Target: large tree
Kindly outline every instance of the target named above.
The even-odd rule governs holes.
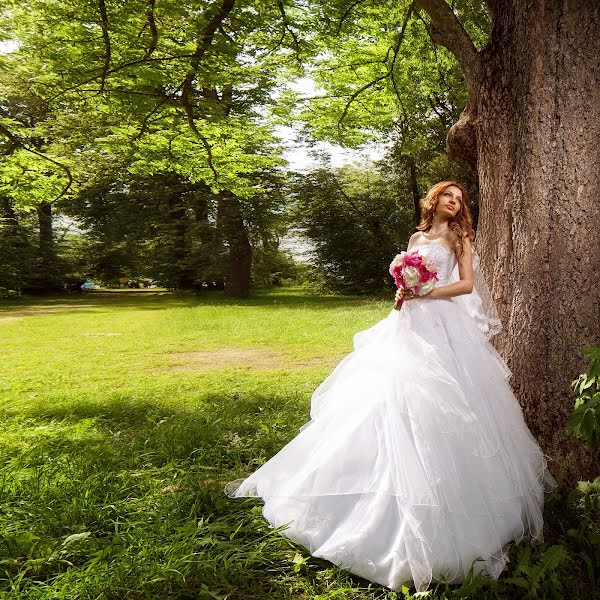
[[[230,256],[225,295],[248,295],[251,259],[248,224],[244,218],[245,206],[264,191],[259,175],[283,163],[273,129],[270,106],[282,72],[296,69],[298,46],[285,3],[268,0],[199,0],[189,3],[128,0],[119,3],[113,0],[49,2],[34,0],[26,6],[13,0],[5,0],[0,16],[0,33],[21,44],[4,62],[10,71],[25,72],[33,62],[38,68],[27,79],[53,117],[40,133],[54,143],[36,160],[47,172],[50,157],[59,156],[69,169],[58,173],[61,184],[72,174],[69,185],[56,193],[74,193],[94,182],[93,172],[108,159],[128,166],[131,173],[144,176],[175,173],[220,193],[221,219]],[[12,121],[0,123],[0,134],[17,145],[10,161],[0,167],[2,180],[27,179],[19,170],[24,162],[28,173],[33,159],[21,135],[22,126]],[[173,219],[180,213],[173,207]],[[16,196],[12,188],[5,193]]]
[[[353,0],[335,0],[315,4],[325,47],[316,61],[317,78],[327,92],[312,102],[314,129],[318,134],[329,127],[330,138],[367,136],[374,130],[385,133],[392,119],[414,132],[420,128],[419,122],[448,116],[443,99],[448,97],[448,83],[465,92],[464,109],[449,128],[446,143],[448,154],[471,166],[478,179],[480,195],[477,246],[505,327],[493,342],[514,372],[511,382],[524,411],[526,422],[552,460],[550,470],[568,486],[574,479],[595,477],[599,458],[567,434],[565,424],[574,402],[569,384],[585,366],[581,348],[600,341],[600,295],[593,289],[600,266],[600,240],[593,229],[600,221],[600,205],[594,195],[600,181],[600,155],[596,148],[600,132],[600,41],[596,33],[600,22],[600,3],[589,0],[452,0],[407,0],[372,3]],[[463,81],[457,83],[447,58],[451,57],[461,70]],[[326,121],[318,112],[330,113],[337,103],[338,119]],[[425,44],[417,30],[429,34]]]
[[[566,436],[565,421],[573,406],[569,383],[583,367],[581,347],[599,342],[600,310],[597,277],[600,267],[600,238],[596,233],[600,218],[600,204],[596,196],[600,183],[600,85],[600,37],[600,4],[589,0],[486,0],[492,17],[492,31],[488,43],[478,51],[454,12],[444,0],[416,0],[429,15],[431,39],[451,50],[460,64],[469,92],[466,108],[447,136],[448,152],[468,160],[478,172],[480,187],[478,248],[505,326],[495,343],[513,371],[512,384],[524,410],[527,422],[547,453],[555,460],[550,469],[568,480],[596,475],[598,461],[579,443]]]

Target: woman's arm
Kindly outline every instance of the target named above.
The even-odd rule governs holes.
[[[422,232],[418,231],[411,235],[411,236],[408,243],[406,252],[410,251],[410,250],[413,245],[413,244],[417,242]]]

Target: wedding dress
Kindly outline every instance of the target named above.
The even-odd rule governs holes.
[[[226,492],[230,497],[257,496],[264,498],[263,514],[272,527],[289,526],[280,533],[307,548],[313,556],[320,557],[369,580],[399,591],[403,584],[424,592],[433,581],[463,582],[470,571],[498,578],[508,560],[507,547],[523,540],[542,541],[544,494],[557,486],[548,470],[546,458],[524,422],[522,411],[508,383],[510,371],[479,326],[458,301],[425,298],[406,301],[400,311],[394,310],[372,327],[354,334],[354,348],[316,389],[311,397],[311,418],[290,443],[249,477],[226,485]],[[440,243],[427,243],[412,247],[437,264],[440,286],[448,283],[457,271],[456,254]]]

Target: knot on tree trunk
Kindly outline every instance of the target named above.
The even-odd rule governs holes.
[[[459,119],[448,131],[446,142],[446,149],[449,155],[453,157],[465,160],[475,171],[477,164],[477,142],[476,133],[474,125],[474,116],[468,104]]]

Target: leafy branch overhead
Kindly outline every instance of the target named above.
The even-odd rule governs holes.
[[[276,139],[271,132],[275,122],[270,113],[275,89],[282,84],[284,71],[296,72],[300,45],[286,11],[270,2],[253,3],[230,0],[197,3],[194,8],[173,4],[131,1],[122,4],[101,0],[95,5],[75,0],[61,4],[33,1],[26,7],[13,1],[3,24],[22,45],[7,57],[8,65],[32,81],[31,92],[47,104],[47,113],[38,125],[45,143],[35,151],[62,166],[63,176],[81,186],[88,166],[107,159],[111,153],[131,162],[134,169],[155,172],[168,167],[195,181],[210,181],[214,187],[252,194],[244,176],[256,168],[271,168],[281,163]],[[171,153],[156,161],[156,154],[144,152],[162,137],[161,146],[172,151],[174,139],[186,151]],[[6,124],[0,133],[18,140],[22,135],[22,127]],[[284,31],[283,40],[279,39],[279,30]],[[19,199],[35,203],[35,198]]]
[[[131,0],[121,3],[104,0],[91,4],[76,0],[58,3],[34,0],[26,6],[11,0],[0,25],[22,44],[17,51],[7,56],[7,65],[32,81],[30,92],[47,103],[47,118],[37,124],[46,143],[35,151],[61,166],[53,176],[64,180],[61,190],[49,201],[71,190],[74,194],[88,177],[78,174],[112,154],[132,163],[135,171],[159,172],[166,167],[197,181],[208,181],[216,189],[230,189],[239,194],[251,193],[244,175],[256,167],[256,148],[263,149],[260,166],[281,164],[273,126],[295,119],[306,126],[314,137],[355,145],[398,129],[408,149],[437,118],[443,127],[456,120],[455,107],[465,106],[465,93],[455,58],[431,41],[440,41],[456,54],[465,72],[476,72],[477,54],[471,38],[480,44],[490,24],[482,12],[458,2],[454,13],[443,0],[384,2],[375,6],[361,1],[307,4],[288,0],[228,0],[195,2],[194,7],[177,3]],[[325,93],[300,101],[285,85],[306,72]],[[159,141],[161,147],[185,146],[185,151],[170,153],[158,160],[155,152],[146,153]],[[23,137],[21,127],[5,125],[2,134]],[[421,9],[429,12],[432,24],[425,23]],[[4,190],[25,202],[17,191]]]

